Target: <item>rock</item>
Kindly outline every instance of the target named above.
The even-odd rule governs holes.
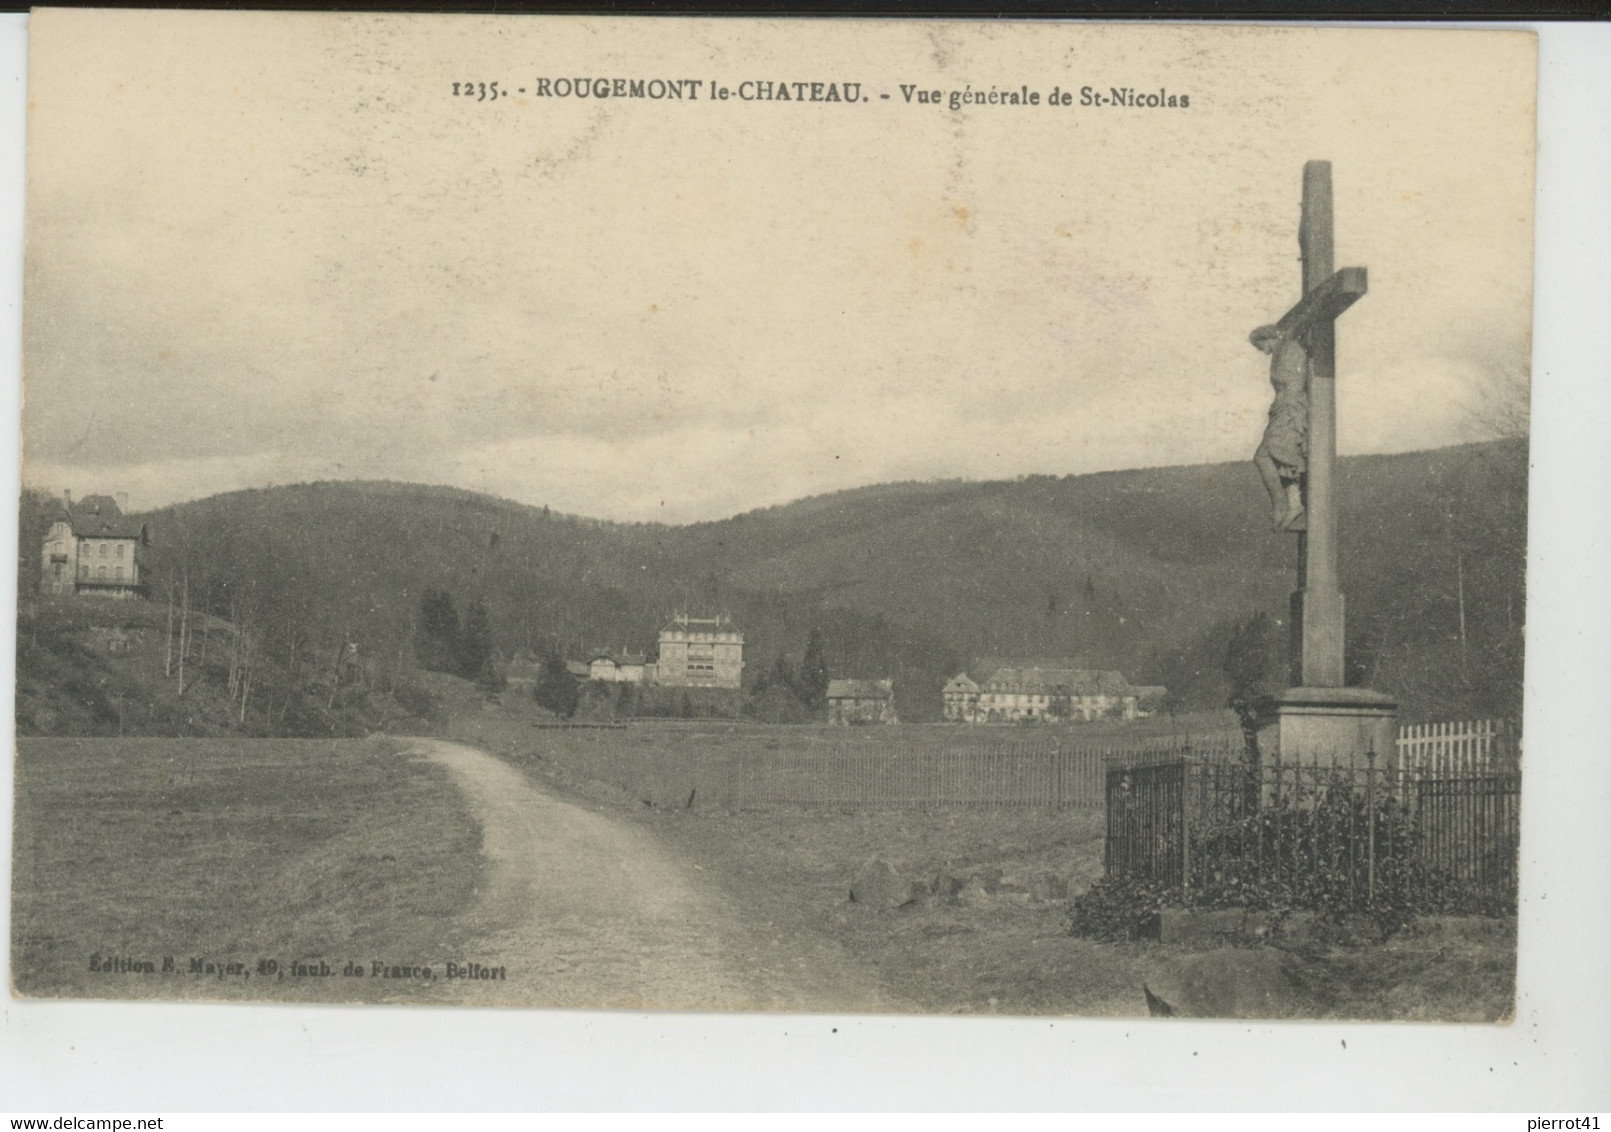
[[[1346,945],[1376,944],[1384,940],[1386,934],[1376,919],[1366,913],[1348,913],[1332,930],[1333,941]]]
[[[979,879],[975,878],[965,884],[956,899],[963,903],[983,903],[992,898],[989,891]]]
[[[958,894],[957,899],[963,903],[976,904],[985,902],[990,899],[990,890],[986,888],[983,880],[976,876],[969,879]]]
[[[984,888],[985,892],[993,894],[1000,889],[1004,873],[999,867],[987,866],[978,866],[969,868],[966,879],[969,884],[976,881]]]
[[[1041,870],[1032,875],[1029,880],[1028,890],[1034,898],[1042,900],[1060,900],[1067,899],[1069,895],[1069,885],[1067,877],[1050,870]]]
[[[1289,914],[1275,924],[1273,935],[1278,943],[1290,945],[1306,945],[1316,941],[1318,918],[1317,913],[1306,911],[1297,911]]]
[[[1516,938],[1517,925],[1515,917],[1443,916],[1421,916],[1416,919],[1414,926],[1415,933],[1426,937],[1455,940],[1487,937],[1512,940]]]
[[[850,900],[861,905],[877,908],[897,908],[913,901],[913,885],[904,879],[887,860],[879,857],[872,857],[860,868],[850,888]]]
[[[963,888],[964,880],[948,869],[942,869],[936,875],[930,887],[933,895],[938,898],[950,898],[956,896]]]
[[[1145,936],[1167,943],[1223,943],[1227,938],[1242,934],[1246,927],[1246,909],[1203,910],[1163,909],[1155,915]]]
[[[1288,968],[1296,961],[1288,954],[1273,948],[1222,948],[1209,951],[1186,954],[1163,970],[1149,972],[1150,989],[1175,1007],[1177,1016],[1199,1018],[1276,1018],[1301,1016],[1313,1007],[1300,986],[1292,979]]]

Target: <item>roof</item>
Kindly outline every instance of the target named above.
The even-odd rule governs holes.
[[[1084,666],[1078,659],[1069,657],[1027,657],[1019,656],[987,655],[972,657],[966,669],[966,674],[982,685],[996,672],[1003,668],[1027,669],[1032,668],[1065,670],[1083,670]]]
[[[978,684],[965,673],[960,673],[949,681],[945,686],[944,691],[970,691],[977,692],[979,688]]]
[[[1036,666],[1020,667],[1005,666],[996,670],[984,684],[988,686],[1003,686],[1018,691],[1056,691],[1079,695],[1106,694],[1120,695],[1135,694],[1135,690],[1118,671]]]
[[[892,682],[888,679],[831,679],[826,693],[827,699],[871,699],[888,698],[892,696]]]
[[[730,616],[724,613],[711,617],[697,617],[679,613],[672,615],[662,627],[660,632],[713,633],[739,633]]]
[[[75,536],[141,539],[145,537],[146,525],[124,516],[113,497],[104,495],[89,495],[71,504],[60,506],[53,521],[67,520]]]
[[[589,663],[600,660],[608,660],[618,666],[641,666],[645,664],[646,658],[645,654],[617,653],[601,649],[588,654]]]

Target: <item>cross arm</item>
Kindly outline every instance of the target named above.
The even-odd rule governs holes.
[[[1367,292],[1367,270],[1361,266],[1341,269],[1310,291],[1278,321],[1277,327],[1285,336],[1300,335],[1315,326],[1332,321]]]

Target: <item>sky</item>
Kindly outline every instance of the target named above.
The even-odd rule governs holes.
[[[53,491],[128,492],[137,510],[236,488],[349,477],[449,484],[596,518],[688,522],[884,480],[1012,477],[1249,458],[1269,407],[1267,363],[1246,337],[1299,298],[1298,205],[1304,160],[1333,161],[1338,266],[1367,266],[1371,291],[1338,322],[1339,450],[1392,452],[1458,443],[1490,432],[1485,401],[1526,380],[1531,319],[1534,45],[1528,34],[1454,31],[630,21],[187,13],[57,13],[34,19],[31,50],[25,298],[24,482]],[[540,76],[703,77],[701,100],[452,97],[454,81],[534,87]],[[712,102],[708,87],[750,80],[859,82],[865,103]],[[902,89],[1039,91],[1041,106],[936,106],[909,102]],[[1082,107],[1083,86],[1186,94],[1189,108]],[[1077,93],[1072,107],[1044,105],[1052,87]]]

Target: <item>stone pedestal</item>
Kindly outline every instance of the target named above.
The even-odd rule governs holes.
[[[1347,763],[1351,758],[1363,766],[1365,753],[1375,751],[1377,768],[1386,769],[1396,765],[1397,703],[1391,696],[1371,689],[1351,687],[1293,687],[1278,696],[1275,718],[1265,735],[1266,751],[1279,751],[1281,760],[1306,763]]]

